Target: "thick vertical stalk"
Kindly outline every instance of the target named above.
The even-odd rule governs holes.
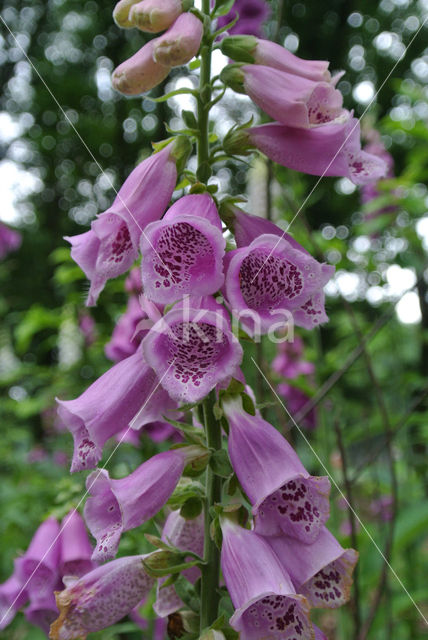
[[[198,127],[199,131],[198,150],[198,162],[197,177],[202,182],[207,182],[211,174],[209,162],[209,105],[211,98],[211,64],[212,42],[210,33],[205,33],[202,44],[201,51],[200,83],[197,109]],[[202,11],[207,18],[210,11],[210,0],[203,0],[202,5]]]
[[[204,559],[206,563],[202,568],[201,591],[201,607],[200,626],[201,630],[211,625],[218,616],[218,603],[219,599],[218,588],[219,584],[220,552],[210,535],[211,523],[210,507],[221,501],[222,480],[208,467],[206,474],[206,493],[205,518]],[[214,405],[216,401],[215,389],[204,402],[204,420],[208,447],[217,450],[221,449],[222,444],[221,427],[214,414]]]
[[[201,586],[201,602],[200,625],[201,631],[212,624],[218,617],[220,553],[215,543],[211,538],[211,521],[210,508],[216,503],[221,501],[221,478],[215,475],[209,466],[206,473],[206,498],[205,511],[204,558],[205,564],[202,569]],[[205,33],[201,50],[200,83],[197,110],[199,136],[198,143],[198,163],[197,176],[200,181],[206,183],[211,175],[211,170],[209,162],[209,115],[211,96],[211,62],[212,42],[210,33]],[[216,401],[215,390],[204,401],[203,409],[205,429],[208,447],[215,450],[221,449],[222,443],[221,428],[214,414],[214,405]],[[210,11],[210,0],[203,0],[202,5],[203,14],[207,17]]]

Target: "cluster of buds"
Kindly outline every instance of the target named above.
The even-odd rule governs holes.
[[[114,9],[113,16],[118,26],[125,28],[135,27],[144,32],[157,33],[166,30],[161,36],[152,39],[131,57],[116,68],[113,74],[112,80],[114,88],[121,93],[127,95],[138,95],[150,90],[162,82],[168,75],[171,68],[183,65],[190,61],[198,53],[203,33],[203,26],[201,20],[194,14],[189,11],[193,4],[192,0],[121,0]]]
[[[236,91],[245,93],[264,111],[277,122],[270,124],[232,130],[225,140],[225,149],[231,154],[245,154],[256,147],[275,162],[294,170],[318,176],[335,176],[346,177],[358,185],[372,182],[384,176],[387,170],[384,160],[378,155],[361,150],[359,121],[342,106],[343,98],[335,86],[343,74],[330,75],[328,61],[302,60],[276,43],[246,35],[226,37],[222,42],[222,52],[238,62],[225,68],[222,73],[223,82]]]

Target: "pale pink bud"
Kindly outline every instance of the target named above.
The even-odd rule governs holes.
[[[183,11],[187,11],[193,4],[192,0],[143,0],[135,4],[134,2],[129,14],[129,21],[135,26],[144,32],[157,33],[169,28],[176,20]]]
[[[124,28],[131,28],[135,26],[130,17],[130,10],[134,4],[138,3],[138,0],[120,0],[116,5],[113,11],[113,18],[115,22],[119,27]]]
[[[156,39],[153,50],[153,57],[156,62],[169,67],[180,66],[187,63],[198,53],[203,33],[203,26],[201,20],[191,13],[182,13],[170,29],[164,34]]]
[[[150,90],[162,82],[169,75],[170,68],[155,61],[153,57],[154,47],[159,39],[155,39],[150,41],[145,45],[130,58],[118,66],[113,73],[112,78],[112,83],[114,88],[121,93],[127,95],[138,95]]]

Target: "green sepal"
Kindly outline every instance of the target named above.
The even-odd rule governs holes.
[[[222,40],[220,48],[224,55],[238,62],[252,64],[255,62],[254,51],[259,40],[255,37],[250,35],[237,35],[227,37]]]
[[[179,509],[183,506],[185,502],[191,498],[198,498],[202,500],[206,497],[204,485],[196,481],[192,481],[186,478],[182,478],[179,482],[176,488],[166,504],[174,510]]]
[[[229,478],[233,474],[233,470],[226,450],[222,449],[214,452],[211,457],[210,462],[210,466],[214,473],[219,476],[225,478]]]
[[[186,569],[203,564],[204,563],[200,560],[185,561],[185,558],[190,555],[194,555],[187,551],[183,552],[176,552],[163,550],[154,552],[142,560],[142,562],[146,572],[151,576],[156,578],[168,576],[174,573],[179,573]]]

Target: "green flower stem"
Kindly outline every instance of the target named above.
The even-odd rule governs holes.
[[[206,502],[204,512],[204,559],[205,563],[201,570],[201,598],[200,631],[208,627],[218,618],[220,558],[220,551],[211,537],[211,519],[210,508],[221,501],[222,478],[214,474],[209,466],[206,472]],[[211,175],[209,133],[209,114],[212,103],[211,73],[212,37],[206,29],[201,50],[200,83],[197,104],[198,134],[198,162],[197,179],[206,184]],[[208,447],[214,450],[221,449],[222,445],[221,427],[214,414],[214,406],[217,400],[214,389],[205,400],[203,404],[203,416]],[[202,0],[202,12],[208,22],[210,12],[210,0]]]
[[[210,507],[221,501],[222,483],[221,477],[214,474],[209,466],[206,473],[206,498],[204,523],[205,527],[204,540],[204,559],[206,563],[202,568],[200,631],[208,627],[218,618],[218,609],[219,595],[218,591],[220,566],[220,551],[211,537],[211,522]],[[221,427],[214,414],[214,405],[217,399],[214,389],[205,400],[203,406],[205,427],[208,447],[216,450],[221,449],[222,445]]]
[[[209,116],[211,97],[211,66],[212,44],[212,38],[210,33],[205,33],[201,49],[200,58],[201,58],[199,94],[197,104],[197,113],[199,134],[198,145],[198,165],[197,176],[200,181],[206,183],[211,175],[211,168],[209,162]],[[208,21],[210,10],[210,4],[209,0],[203,0],[202,7],[202,11]]]

